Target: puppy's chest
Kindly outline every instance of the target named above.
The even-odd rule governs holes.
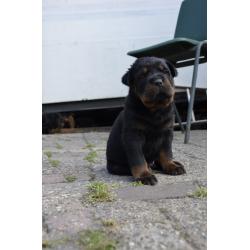
[[[165,140],[169,130],[172,130],[173,126],[173,117],[168,117],[160,115],[159,116],[155,116],[153,120],[152,120],[148,123],[147,124],[144,129],[144,135],[145,141],[144,148],[146,151],[150,150],[151,152],[155,151],[157,152],[161,146],[164,140]]]
[[[151,133],[156,131],[161,132],[167,129],[169,129],[173,127],[173,116],[168,116],[164,114],[157,114],[147,119],[146,124],[146,130],[145,132]]]
[[[152,131],[149,132],[145,133],[145,139],[143,147],[143,152],[146,158],[154,159],[159,152],[160,149],[165,139],[165,137],[164,133],[160,133],[156,131],[152,132]]]

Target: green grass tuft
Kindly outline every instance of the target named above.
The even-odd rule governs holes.
[[[42,248],[51,248],[52,246],[51,242],[47,241],[49,240],[46,240],[42,241]]]
[[[88,185],[88,189],[87,200],[92,203],[101,202],[109,202],[114,200],[114,198],[111,192],[109,187],[106,183],[100,182],[92,182],[92,183]]]
[[[190,195],[190,197],[199,198],[206,198],[207,196],[207,188],[205,187],[199,187],[194,193]]]
[[[108,227],[116,227],[117,226],[117,222],[113,219],[108,219],[106,220],[102,220],[102,222],[103,226]]]
[[[120,183],[114,183],[110,185],[111,188],[116,189],[122,186],[121,185]]]
[[[60,163],[60,161],[58,160],[54,160],[49,158],[49,163],[50,163],[52,167],[58,167]]]
[[[62,149],[64,147],[58,143],[56,143],[56,148],[58,149]]]
[[[44,154],[49,158],[53,157],[52,156],[52,153],[49,151],[45,151]]]
[[[84,159],[91,163],[95,163],[95,161],[97,157],[97,152],[95,151],[90,151]]]
[[[76,176],[70,175],[69,176],[65,176],[65,180],[68,182],[73,182],[78,178]]]
[[[68,237],[64,237],[64,238],[52,240],[43,240],[42,243],[42,248],[53,248],[57,247],[61,245],[65,245],[66,243],[70,242],[70,239]]]
[[[88,143],[83,147],[81,148],[84,149],[90,149],[91,150],[94,146],[95,148],[95,145],[90,143]]]
[[[96,145],[89,143],[87,143],[86,146],[86,148],[90,148],[89,149],[94,147]]]
[[[136,187],[139,186],[144,186],[144,184],[140,181],[135,181],[137,182],[132,182],[132,186]]]
[[[90,250],[114,250],[118,247],[116,247],[116,243],[115,241],[110,239],[107,235],[102,232],[103,231],[96,230],[90,231],[92,230],[86,230],[88,231],[83,231],[79,233],[78,240],[79,244],[85,248],[83,249]]]

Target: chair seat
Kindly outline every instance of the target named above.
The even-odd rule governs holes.
[[[161,43],[148,47],[141,49],[128,52],[127,54],[131,56],[137,57],[137,58],[146,56],[167,57],[167,58],[178,66],[177,62],[180,61],[188,60],[195,57],[195,50],[196,46],[201,42],[199,41],[186,38],[176,38],[171,40]],[[206,57],[206,47],[205,45],[201,52],[201,56]],[[193,65],[193,60],[192,62],[192,63],[186,65],[184,66]]]

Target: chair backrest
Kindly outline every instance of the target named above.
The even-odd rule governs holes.
[[[180,37],[184,37],[200,41],[206,40],[207,38],[207,0],[184,0],[181,5],[181,6],[178,17],[175,33],[174,38]]]

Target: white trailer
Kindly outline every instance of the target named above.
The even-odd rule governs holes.
[[[115,100],[126,96],[128,89],[121,82],[121,77],[133,62],[135,59],[127,55],[128,51],[142,48],[172,39],[174,35],[175,28],[181,0],[87,0],[43,0],[43,102],[44,106],[56,107],[55,111],[63,111],[66,103],[75,104],[79,104],[78,109],[82,106],[83,101],[91,101],[83,103],[93,103],[99,100]],[[177,86],[190,86],[192,74],[192,67],[178,69],[179,75],[175,81]],[[201,64],[198,73],[197,87],[206,88],[206,64]],[[88,107],[92,108],[91,104]]]

